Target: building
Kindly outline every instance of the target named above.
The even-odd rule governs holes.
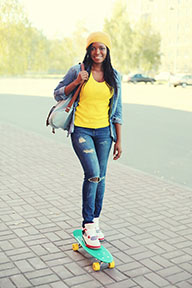
[[[143,17],[146,19],[151,19],[154,30],[160,32],[161,37],[161,64],[160,71],[168,71],[174,73],[192,73],[192,20],[192,0],[124,0],[126,1],[129,18],[132,23],[136,22],[139,18]]]

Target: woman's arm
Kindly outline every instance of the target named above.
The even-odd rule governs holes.
[[[56,88],[54,90],[54,97],[56,101],[59,101],[67,99],[68,95],[83,81],[87,79],[86,77],[86,73],[88,72],[84,71],[79,71],[80,66],[78,65],[71,67],[67,73],[64,77],[62,81],[60,81]],[[81,78],[81,73],[84,72],[83,74]],[[65,92],[65,88],[67,87],[68,85],[68,87]]]
[[[117,123],[114,124],[115,126],[116,131],[117,139],[114,145],[113,156],[113,160],[116,160],[120,158],[122,152],[121,141],[121,124]]]

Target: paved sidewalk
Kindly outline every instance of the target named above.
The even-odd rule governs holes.
[[[117,162],[111,161],[109,165],[105,198],[101,224],[106,236],[104,246],[108,248],[115,258],[116,268],[95,272],[91,268],[92,258],[84,252],[73,252],[71,246],[74,241],[72,234],[73,229],[81,227],[81,195],[82,171],[79,163],[72,149],[36,134],[15,127],[1,124],[0,175],[0,288],[25,288],[36,287],[41,288],[90,287],[131,288],[140,287],[144,288],[169,287],[187,288],[192,287],[192,190],[165,181],[132,169]]]

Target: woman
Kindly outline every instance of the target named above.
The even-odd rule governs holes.
[[[113,159],[116,160],[120,157],[122,152],[121,145],[122,103],[121,105],[121,82],[119,73],[112,67],[110,57],[111,42],[109,37],[106,33],[100,32],[94,32],[87,38],[86,53],[83,62],[86,70],[80,71],[80,65],[73,66],[68,72],[59,84],[54,91],[55,100],[59,101],[68,97],[70,93],[74,94],[78,86],[85,81],[81,89],[79,97],[75,104],[73,116],[68,131],[71,136],[72,144],[75,152],[80,160],[84,173],[84,179],[82,193],[83,238],[87,247],[94,249],[100,248],[100,241],[104,240],[104,235],[99,227],[99,217],[101,212],[105,186],[105,178],[108,159],[112,143],[114,140]]]

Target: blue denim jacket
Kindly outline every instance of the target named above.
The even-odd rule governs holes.
[[[117,139],[116,134],[115,123],[123,124],[122,123],[122,109],[121,88],[121,77],[119,73],[114,69],[115,76],[117,85],[117,94],[115,91],[112,97],[110,102],[109,119],[112,139],[116,142]],[[77,88],[73,90],[71,94],[69,95],[65,95],[65,87],[75,80],[77,77],[80,71],[80,64],[79,64],[70,68],[66,75],[65,75],[63,79],[54,90],[54,97],[56,101],[64,100],[68,98],[72,93],[73,96]],[[69,134],[73,133],[74,129],[75,110],[77,106],[79,101],[79,97],[78,97],[75,103],[73,111],[72,119],[68,129],[68,134]]]

